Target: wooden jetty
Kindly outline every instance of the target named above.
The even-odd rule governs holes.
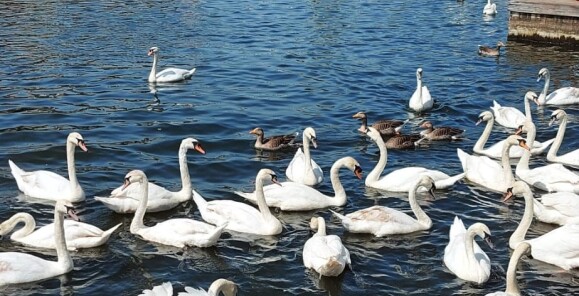
[[[579,0],[510,0],[508,8],[510,14],[509,19],[508,39],[517,41],[547,43],[579,48]]]

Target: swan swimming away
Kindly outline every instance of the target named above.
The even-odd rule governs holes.
[[[350,254],[349,252],[342,243],[341,239],[335,235],[327,235],[325,221],[323,217],[312,217],[310,224],[310,228],[317,231],[312,237],[308,239],[304,245],[303,254],[303,261],[306,268],[313,269],[321,275],[331,277],[340,275],[344,270],[347,264],[349,267],[351,264]]]
[[[224,279],[216,279],[211,285],[207,291],[201,288],[194,288],[187,286],[184,288],[186,292],[179,292],[177,296],[217,296],[221,293],[226,296],[237,296],[237,286],[234,282]],[[171,282],[166,282],[161,285],[155,286],[152,290],[147,289],[142,292],[139,296],[173,296],[173,288]]]
[[[369,127],[366,135],[376,143],[380,151],[380,158],[374,169],[368,174],[365,180],[365,185],[369,187],[395,192],[409,192],[414,184],[423,175],[427,175],[435,181],[435,185],[437,189],[444,189],[449,187],[465,176],[462,173],[452,177],[438,170],[432,170],[421,167],[408,167],[392,171],[386,175],[380,177],[387,163],[387,149],[379,133],[376,129]]]
[[[488,245],[493,248],[491,240],[491,233],[488,227],[482,223],[474,223],[467,230],[460,218],[455,217],[454,221],[450,228],[449,242],[444,251],[444,263],[451,272],[461,279],[481,284],[489,280],[491,263],[488,256],[478,245],[474,240],[477,235],[483,238]]]
[[[66,200],[72,202],[79,202],[85,200],[85,194],[77,178],[76,173],[74,153],[77,146],[86,152],[87,150],[83,137],[77,132],[72,132],[67,136],[66,145],[66,149],[68,172],[69,180],[53,172],[42,170],[27,172],[21,169],[13,162],[9,159],[9,164],[11,172],[17,183],[19,190],[26,195],[34,198],[50,200]]]
[[[286,175],[291,181],[311,186],[319,184],[323,181],[323,171],[315,161],[311,158],[310,151],[310,142],[314,148],[317,148],[317,139],[315,131],[311,126],[303,130],[303,153],[301,148],[298,148],[294,157],[290,162],[286,170]]]
[[[549,124],[549,126],[555,123],[560,123],[554,143],[552,145],[547,154],[547,160],[551,162],[555,162],[571,166],[575,168],[579,168],[579,149],[576,149],[565,154],[557,156],[557,153],[562,143],[565,133],[567,122],[567,115],[565,111],[560,109],[553,111]]]
[[[65,200],[58,200],[55,205],[54,216],[54,242],[58,259],[57,261],[46,260],[29,254],[16,252],[0,252],[0,286],[11,284],[25,283],[43,280],[61,275],[70,272],[73,268],[73,262],[66,244],[64,229],[64,215],[68,214],[72,219],[79,220],[71,203]]]
[[[542,78],[546,80],[543,89],[535,103],[540,106],[543,105],[560,105],[575,104],[579,103],[579,88],[575,87],[566,87],[560,88],[547,95],[548,90],[550,81],[550,71],[546,68],[542,68],[539,72],[537,82]]]
[[[495,15],[497,12],[496,5],[495,3],[491,3],[491,0],[488,0],[487,4],[484,6],[483,10],[483,14],[486,15]]]
[[[10,218],[0,224],[0,237],[14,230],[19,222],[25,225],[20,229],[16,230],[10,237],[10,239],[25,245],[40,248],[56,249],[55,240],[55,228],[52,222],[35,230],[36,222],[31,214],[23,212],[15,214]],[[69,250],[75,250],[85,248],[90,248],[100,246],[107,242],[111,234],[123,223],[120,223],[105,231],[93,225],[77,221],[66,219],[64,223],[66,244]]]
[[[423,86],[422,79],[422,72],[423,72],[422,68],[418,68],[416,71],[417,87],[415,91],[409,101],[409,106],[413,111],[418,112],[422,112],[427,110],[432,109],[434,101],[430,94],[429,90],[428,90],[427,86]]]
[[[284,182],[280,184],[272,184],[264,187],[263,190],[267,206],[280,208],[283,211],[306,211],[334,206],[345,206],[347,199],[347,195],[340,181],[339,172],[340,168],[346,168],[353,172],[358,179],[362,179],[362,169],[357,161],[351,157],[345,157],[336,161],[332,166],[330,173],[331,182],[336,196],[328,196],[309,186],[293,182]],[[256,191],[249,193],[235,191],[234,193],[256,204],[258,198],[259,190],[256,185]]]
[[[226,229],[241,233],[247,233],[261,235],[276,235],[282,232],[282,224],[276,217],[272,215],[264,197],[263,181],[269,181],[279,185],[275,172],[269,169],[261,169],[256,176],[255,187],[255,192],[258,209],[244,203],[228,200],[220,200],[206,201],[202,196],[193,191],[193,198],[198,207],[202,217],[207,222],[217,225],[227,223]]]
[[[531,254],[534,259],[555,265],[566,270],[573,269],[579,267],[579,224],[567,224],[535,238],[526,240],[525,237],[533,219],[534,211],[533,207],[534,201],[533,193],[528,184],[522,181],[516,181],[513,186],[503,196],[503,201],[506,201],[515,196],[522,194],[525,200],[525,204],[524,213],[518,226],[509,239],[509,248],[516,249],[521,242],[528,242],[531,246]]]
[[[496,123],[502,126],[515,129],[525,122],[526,119],[525,114],[516,108],[512,107],[508,107],[502,106],[493,99],[493,106],[489,108],[492,110]]]
[[[196,220],[184,218],[175,218],[166,220],[150,227],[144,225],[143,220],[145,213],[148,200],[148,180],[144,172],[139,170],[132,170],[125,177],[124,186],[126,187],[135,183],[139,185],[141,194],[139,205],[135,213],[130,226],[130,232],[139,236],[145,240],[161,244],[182,248],[186,246],[207,247],[215,245],[226,225],[221,225],[217,227]]]
[[[378,237],[395,234],[404,234],[424,230],[429,230],[432,226],[432,221],[419,205],[416,199],[416,192],[419,187],[423,187],[427,188],[430,196],[434,198],[435,183],[429,176],[424,175],[414,184],[409,192],[409,202],[416,219],[398,210],[382,206],[374,206],[345,215],[330,210],[334,215],[340,219],[342,224],[349,232],[356,233],[371,233]]]
[[[158,212],[171,209],[186,201],[191,200],[192,196],[192,188],[190,175],[187,162],[187,150],[194,150],[202,154],[206,154],[198,140],[191,138],[182,139],[178,152],[179,165],[181,178],[182,187],[181,191],[173,192],[151,182],[149,182],[148,199],[146,212]],[[133,183],[126,188],[122,185],[112,191],[110,197],[101,197],[95,196],[95,199],[101,202],[110,209],[118,213],[134,213],[138,207],[140,202],[140,187],[138,183]]]
[[[157,73],[157,67],[159,56],[159,47],[151,47],[148,51],[148,56],[153,55],[153,63],[150,74],[148,78],[148,83],[166,83],[179,82],[188,79],[190,79],[195,72],[196,68],[189,70],[177,68],[167,68]]]
[[[489,293],[485,296],[521,296],[521,292],[516,279],[517,266],[519,262],[523,255],[531,255],[531,245],[523,242],[519,244],[512,254],[508,264],[506,284],[506,290],[503,292],[499,292]]]

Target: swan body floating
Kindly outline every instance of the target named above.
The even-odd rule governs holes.
[[[185,287],[185,292],[179,292],[177,296],[217,296],[221,293],[226,296],[233,296],[237,295],[237,287],[235,283],[231,281],[224,279],[216,279],[211,285],[207,291],[201,288]],[[144,290],[139,296],[173,296],[173,288],[171,282],[166,282],[161,285],[156,286],[151,289]]]
[[[579,168],[579,149],[576,149],[563,155],[557,156],[557,153],[560,147],[564,137],[567,123],[567,115],[565,111],[561,109],[557,109],[552,113],[550,123],[549,121],[549,126],[556,122],[560,123],[555,140],[548,152],[546,157],[548,161],[560,163],[571,166],[575,168]]]
[[[419,187],[426,187],[429,191],[430,196],[434,197],[434,192],[435,187],[434,182],[430,177],[424,175],[414,184],[412,190],[409,191],[409,202],[416,219],[398,210],[382,206],[374,206],[345,215],[340,214],[330,210],[334,215],[340,219],[342,224],[349,232],[358,233],[370,233],[378,237],[395,234],[404,234],[424,230],[429,230],[432,226],[432,221],[419,205],[416,199],[416,192]]]
[[[145,240],[161,244],[182,248],[186,246],[207,247],[215,245],[223,230],[226,225],[221,225],[217,227],[196,220],[183,218],[177,218],[166,220],[150,227],[144,225],[143,220],[145,213],[148,200],[148,180],[144,172],[137,170],[133,170],[126,175],[124,185],[126,187],[135,183],[139,185],[141,193],[140,202],[132,220],[130,227],[130,232],[139,236]]]
[[[65,200],[57,200],[54,213],[54,238],[58,260],[56,261],[50,261],[29,254],[16,252],[0,252],[0,286],[11,284],[15,284],[33,282],[43,280],[61,275],[70,272],[73,268],[73,262],[66,244],[64,229],[64,215],[67,214],[72,218],[78,221],[78,218],[71,203]]]
[[[272,136],[265,138],[263,129],[258,127],[248,132],[257,136],[254,148],[258,150],[269,151],[276,151],[285,149],[290,148],[299,147],[299,144],[295,143],[295,140],[298,133],[285,135],[278,135]]]
[[[579,224],[567,224],[533,239],[525,240],[525,236],[532,222],[534,213],[533,207],[534,201],[533,194],[528,184],[522,181],[516,181],[513,186],[504,194],[503,201],[508,200],[516,195],[522,194],[525,200],[525,207],[523,216],[518,226],[509,239],[509,245],[511,249],[516,249],[520,243],[525,242],[530,243],[532,257],[537,260],[552,264],[567,270],[573,269],[579,267]]]
[[[495,3],[491,3],[491,0],[488,0],[487,4],[484,6],[483,10],[483,14],[486,15],[495,15],[497,12],[496,5]]]
[[[524,123],[526,119],[525,114],[516,108],[512,107],[506,107],[502,106],[493,99],[493,106],[489,108],[492,110],[496,123],[502,126],[509,128],[515,128],[515,129]]]
[[[579,193],[579,175],[569,170],[561,164],[551,164],[530,169],[529,167],[530,153],[525,153],[520,159],[515,170],[517,177],[539,189],[550,192],[556,192],[561,191]],[[528,121],[525,125],[527,132],[527,141],[533,141],[536,133],[536,128],[532,121]]]
[[[408,119],[404,121],[398,120],[379,120],[373,123],[371,126],[380,132],[383,137],[390,137],[398,134],[403,127],[409,120]],[[358,131],[365,134],[367,130],[368,125],[367,124],[367,117],[366,113],[362,112],[358,112],[351,117],[359,119],[362,123]]]
[[[497,44],[496,48],[491,47],[482,45],[478,45],[478,54],[484,56],[489,56],[496,57],[500,56],[500,48],[506,46],[502,41],[498,41]]]
[[[27,172],[21,169],[13,162],[9,159],[9,164],[12,173],[17,183],[19,190],[26,195],[34,198],[50,200],[66,200],[72,202],[79,202],[85,200],[85,194],[77,179],[74,154],[76,145],[86,152],[87,150],[83,137],[77,132],[72,132],[67,136],[66,145],[67,161],[69,180],[53,172],[42,170]]]
[[[562,225],[579,223],[579,195],[571,192],[556,192],[542,195],[540,199],[534,199],[534,214],[537,220],[547,223]]]
[[[326,232],[325,220],[321,217],[313,217],[310,223],[310,227],[317,231],[313,236],[306,241],[303,251],[303,261],[306,268],[313,269],[321,275],[331,277],[340,275],[344,270],[346,265],[351,265],[350,253],[349,252],[342,243],[341,239],[335,235],[327,235]]]
[[[19,212],[0,224],[0,237],[14,230],[18,223],[24,223],[23,227],[17,230],[10,236],[11,240],[16,241],[24,245],[40,248],[56,249],[55,240],[55,228],[52,222],[35,230],[36,224],[32,215],[24,212]],[[122,223],[120,223],[105,231],[93,225],[73,220],[64,220],[65,238],[68,249],[73,250],[100,246],[107,242],[111,235]]]
[[[369,127],[367,134],[377,145],[380,151],[380,158],[376,166],[367,176],[365,180],[365,185],[369,187],[395,192],[409,192],[414,184],[424,175],[427,175],[435,181],[435,187],[438,189],[444,189],[449,187],[464,177],[464,173],[452,177],[438,170],[432,170],[421,167],[409,167],[396,170],[391,172],[384,176],[380,176],[386,166],[387,160],[387,149],[379,133],[376,129]]]
[[[562,105],[575,104],[579,103],[579,88],[575,87],[566,87],[560,88],[547,95],[548,90],[550,81],[550,71],[546,68],[542,68],[539,72],[537,82],[542,78],[546,80],[543,89],[535,103],[540,106],[543,105]]]
[[[193,198],[198,207],[202,217],[207,222],[218,225],[227,223],[226,229],[237,232],[261,235],[276,235],[282,232],[282,224],[276,217],[272,215],[265,200],[263,185],[264,181],[269,181],[278,184],[277,175],[271,169],[261,169],[257,175],[255,183],[256,188],[255,192],[258,209],[244,203],[228,200],[220,200],[206,201],[202,196],[193,191]]]
[[[339,170],[344,167],[348,169],[354,173],[358,179],[362,179],[362,170],[358,162],[353,157],[345,157],[336,161],[332,166],[330,173],[331,182],[336,196],[328,196],[309,186],[293,182],[283,182],[280,187],[279,184],[273,184],[263,187],[266,205],[272,207],[277,207],[284,211],[306,211],[334,206],[342,206],[346,204],[347,196],[339,178]],[[256,191],[249,193],[235,191],[234,193],[254,203],[258,202],[260,189],[256,187]]]
[[[153,55],[153,63],[150,74],[148,78],[148,83],[166,83],[179,82],[188,79],[190,79],[195,72],[196,68],[189,70],[177,68],[167,68],[157,73],[157,67],[159,56],[159,47],[151,47],[148,51],[148,56]]]
[[[205,155],[205,151],[197,140],[193,138],[187,138],[182,140],[179,148],[178,155],[182,187],[180,191],[174,192],[170,191],[165,188],[150,182],[148,184],[148,199],[146,212],[158,212],[171,209],[192,198],[192,189],[190,175],[187,162],[187,151],[190,149]],[[110,197],[100,197],[96,196],[95,199],[101,202],[110,209],[118,213],[135,213],[140,203],[140,185],[137,183],[132,183],[126,188],[122,185],[112,191]]]
[[[467,179],[476,184],[494,191],[504,192],[512,185],[514,178],[510,164],[508,154],[511,146],[517,145],[525,149],[529,149],[524,139],[517,135],[512,135],[508,137],[503,146],[501,164],[485,156],[469,155],[459,148],[457,148],[457,153],[460,160]]]
[[[413,111],[418,112],[422,112],[431,109],[433,106],[434,101],[430,94],[429,90],[428,90],[427,86],[423,86],[422,79],[422,72],[423,72],[422,68],[418,68],[416,72],[417,83],[417,87],[415,91],[409,101],[409,106]]]
[[[288,166],[286,170],[286,175],[291,181],[311,186],[321,183],[323,179],[323,171],[315,161],[311,157],[309,144],[312,143],[313,147],[317,149],[317,138],[314,128],[308,127],[303,132],[303,153],[301,148],[299,148]]]
[[[517,266],[522,256],[531,254],[531,245],[523,242],[519,244],[512,254],[508,264],[506,284],[506,290],[503,292],[499,292],[489,293],[485,296],[521,296],[521,292],[516,279]]]
[[[489,279],[491,263],[488,256],[479,246],[474,240],[475,236],[479,236],[485,240],[492,249],[491,233],[488,227],[482,223],[476,223],[470,226],[467,230],[460,218],[455,217],[454,221],[450,228],[449,242],[444,251],[444,263],[451,272],[461,279],[479,284],[485,283]]]
[[[422,123],[420,127],[426,129],[420,132],[423,138],[430,140],[457,140],[462,138],[465,130],[460,129],[452,127],[434,127],[431,121],[426,121]]]

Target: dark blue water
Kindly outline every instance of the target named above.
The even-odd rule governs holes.
[[[579,85],[579,52],[552,46],[535,46],[510,42],[500,58],[482,58],[476,54],[477,45],[506,41],[508,21],[507,0],[498,1],[499,13],[494,19],[481,16],[485,1],[220,1],[112,1],[1,1],[0,6],[0,119],[0,221],[19,211],[32,212],[40,225],[51,222],[52,206],[23,201],[6,163],[10,158],[27,170],[48,169],[66,175],[64,144],[67,133],[78,130],[86,140],[90,153],[76,153],[78,176],[88,198],[77,206],[82,220],[104,228],[124,222],[106,246],[73,253],[75,269],[65,276],[32,284],[2,287],[0,293],[15,295],[134,295],[168,280],[180,292],[185,285],[206,287],[218,277],[230,278],[239,285],[240,295],[478,295],[504,289],[505,272],[510,254],[507,241],[523,213],[522,198],[511,204],[500,203],[500,196],[465,182],[437,194],[437,200],[420,202],[435,223],[430,231],[383,238],[347,233],[327,210],[301,213],[274,212],[284,225],[283,234],[248,242],[225,233],[214,248],[184,250],[150,244],[129,233],[130,215],[115,214],[93,199],[120,185],[129,169],[143,169],[151,180],[174,190],[181,187],[176,154],[182,138],[197,137],[208,154],[189,153],[192,185],[208,199],[239,199],[232,190],[250,190],[257,170],[268,166],[282,176],[294,153],[255,153],[248,131],[260,125],[268,135],[299,131],[310,125],[316,129],[320,146],[312,155],[327,175],[319,190],[330,194],[329,167],[341,156],[356,157],[367,174],[378,161],[377,148],[357,133],[358,123],[350,116],[364,110],[373,118],[411,119],[406,131],[416,131],[421,120],[464,128],[468,137],[463,141],[433,144],[414,151],[389,151],[388,170],[414,165],[438,169],[452,175],[462,172],[455,148],[470,151],[483,128],[473,125],[479,113],[492,105],[492,100],[522,109],[522,98],[527,90],[541,91],[542,83],[535,82],[539,68],[548,67],[552,74],[552,88]],[[493,233],[496,249],[485,249],[492,261],[492,276],[486,284],[476,286],[458,279],[443,265],[442,258],[450,224],[456,214],[468,224],[485,221]],[[337,278],[322,278],[302,266],[302,246],[311,235],[307,222],[314,215],[326,217],[329,233],[340,235],[352,255],[352,268]],[[518,278],[522,289],[527,295],[579,293],[575,272],[561,272],[557,267],[524,258]],[[406,197],[371,189],[345,171],[341,178],[350,199],[340,211],[347,213],[376,204],[408,210]],[[160,66],[198,67],[192,81],[150,88],[146,81],[152,62],[146,54],[150,46],[161,47]],[[419,116],[410,113],[406,105],[416,86],[415,73],[417,67],[424,68],[424,80],[436,102],[433,110]],[[147,225],[180,216],[201,219],[194,203],[190,202],[170,211],[145,216]],[[554,137],[557,128],[546,126],[553,108],[533,109],[540,142]],[[577,106],[565,108],[570,118],[562,152],[578,148]],[[53,252],[25,248],[4,238],[0,243],[0,251],[19,251],[54,258]],[[555,228],[535,221],[530,230],[531,237]],[[504,138],[507,130],[496,127],[490,142]],[[545,164],[544,157],[535,157],[530,166]],[[151,91],[156,92],[161,103],[155,102]]]

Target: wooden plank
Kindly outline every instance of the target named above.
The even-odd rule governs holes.
[[[569,17],[579,17],[579,1],[575,0],[510,0],[508,8],[510,12],[518,12],[535,14],[548,15],[560,16]]]

